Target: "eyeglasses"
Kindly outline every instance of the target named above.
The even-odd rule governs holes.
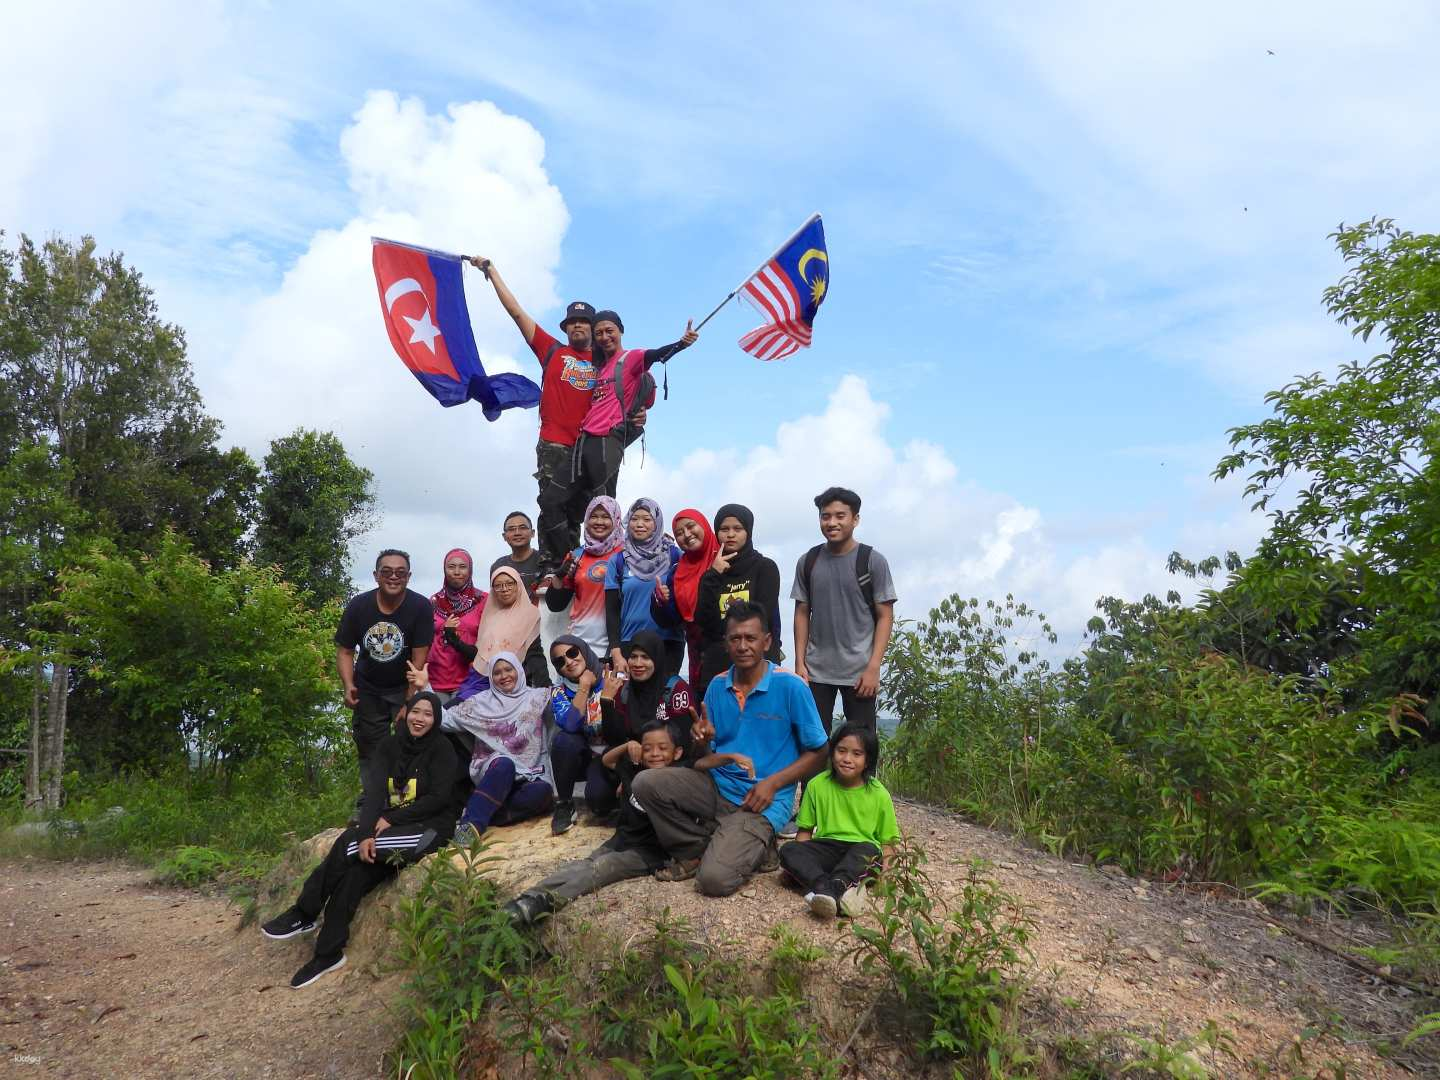
[[[376,576],[383,578],[394,579],[406,579],[411,576],[411,571],[407,569],[382,568],[375,570]]]
[[[582,653],[579,648],[571,646],[567,648],[562,652],[557,655],[552,655],[552,665],[558,669],[564,667],[569,661],[577,659],[581,657]]]

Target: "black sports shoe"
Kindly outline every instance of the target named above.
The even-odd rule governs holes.
[[[520,894],[505,905],[503,909],[509,918],[511,925],[518,929],[526,928],[534,924],[537,920],[553,911],[553,901],[547,893],[528,891]]]
[[[338,970],[345,965],[346,959],[343,953],[335,957],[329,958],[314,957],[297,971],[290,983],[292,988],[299,989],[312,983],[327,973]]]
[[[276,940],[282,940],[316,930],[316,922],[306,917],[292,907],[261,926],[262,933],[267,937]]]
[[[573,800],[566,799],[555,802],[552,820],[552,835],[561,835],[569,831],[576,823],[576,809]]]

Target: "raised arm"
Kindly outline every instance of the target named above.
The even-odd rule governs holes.
[[[527,344],[533,341],[537,323],[524,309],[511,292],[492,261],[480,256],[472,256],[467,260],[485,275],[492,285],[502,306],[515,322]]]
[[[668,345],[655,349],[646,350],[644,354],[644,361],[647,369],[657,363],[662,363],[667,361],[679,352],[693,344],[698,338],[698,334],[693,328],[693,320],[687,320],[686,330],[680,339]]]

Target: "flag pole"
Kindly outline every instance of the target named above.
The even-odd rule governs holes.
[[[777,256],[788,247],[821,215],[817,212],[806,219],[798,229],[768,257],[715,307],[693,330],[698,331],[707,323],[728,303],[732,300],[747,283]]]
[[[692,328],[697,332],[702,328],[728,303],[735,297],[740,289],[733,290],[697,325]]]

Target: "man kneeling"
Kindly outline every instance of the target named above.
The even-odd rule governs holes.
[[[696,762],[695,768],[646,772],[635,779],[632,793],[648,814],[658,839],[672,861],[655,873],[658,879],[676,881],[695,877],[697,890],[709,896],[733,894],[767,860],[773,870],[775,834],[791,816],[796,783],[818,772],[825,764],[827,739],[810,691],[800,678],[764,659],[771,644],[767,612],[758,604],[735,600],[726,611],[726,644],[732,667],[711,681],[693,731],[694,745],[702,748],[714,739],[714,749]]]
[[[678,761],[684,751],[668,725],[654,720],[641,731],[639,742],[632,740],[607,750],[601,762],[619,774],[621,781],[618,829],[606,842],[583,859],[569,862],[507,904],[505,909],[514,925],[523,926],[579,897],[622,880],[649,875],[667,861],[647,815],[632,798],[633,781],[650,770],[664,770]]]

